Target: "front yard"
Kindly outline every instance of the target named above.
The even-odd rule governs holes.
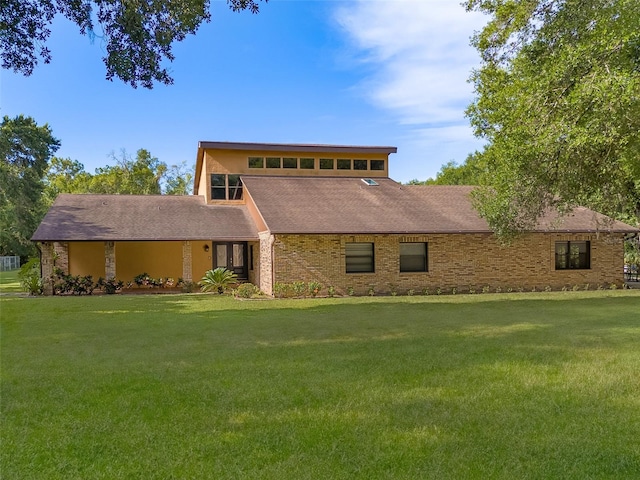
[[[640,292],[636,291],[509,294],[242,301],[218,295],[172,295],[22,298],[0,297],[1,349],[2,478],[37,479],[324,479],[408,479],[637,478],[640,474]]]

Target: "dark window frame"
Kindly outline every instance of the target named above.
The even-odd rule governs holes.
[[[353,159],[353,170],[360,170],[360,171],[369,169],[368,168],[368,162],[367,160],[359,159]]]
[[[310,170],[315,169],[315,158],[305,157],[299,159],[299,169],[303,169]]]
[[[373,242],[347,242],[345,245],[345,270],[347,274],[352,274],[375,273],[375,246]],[[364,248],[365,245],[369,247]]]
[[[375,171],[384,171],[385,169],[385,161],[383,160],[370,160],[370,170]]]
[[[591,248],[590,241],[581,240],[577,241],[556,241],[554,250],[555,256],[555,270],[584,270],[591,269]],[[581,249],[580,246],[584,246],[584,253]],[[572,249],[572,247],[577,247],[577,249]]]
[[[423,273],[429,271],[428,252],[428,242],[401,242],[399,245],[399,263],[400,273]],[[420,245],[424,247],[424,253],[419,255],[415,254],[409,254],[407,253],[403,254],[402,249],[403,246],[409,246],[411,245]],[[415,266],[419,264],[421,266]]]
[[[242,200],[243,194],[243,186],[240,174],[216,174],[214,173],[210,175],[211,188],[210,191],[210,196],[211,200]]]

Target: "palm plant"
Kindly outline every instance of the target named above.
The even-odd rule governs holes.
[[[203,292],[207,292],[216,290],[220,294],[224,293],[225,289],[229,288],[233,284],[237,283],[237,275],[231,271],[223,267],[219,267],[215,269],[207,271],[199,283]]]

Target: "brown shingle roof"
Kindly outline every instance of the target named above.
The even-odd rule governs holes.
[[[402,185],[386,178],[376,178],[377,186],[368,186],[359,178],[282,177],[242,176],[244,185],[254,200],[268,227],[274,233],[307,233],[311,234],[330,233],[354,234],[415,233],[472,233],[491,232],[488,225],[473,208],[469,195],[474,187],[466,186],[412,186]],[[603,226],[602,221],[605,217],[585,208],[578,208],[570,216],[563,217],[556,226],[550,219],[541,221],[538,231],[585,232],[609,229],[622,232],[638,231],[620,222],[615,222],[609,226]]]
[[[32,237],[33,241],[89,241],[192,240],[201,239],[222,240],[226,239],[243,240],[257,239],[257,229],[245,206],[241,205],[207,206],[201,196],[120,195],[79,195],[61,194],[56,200]]]

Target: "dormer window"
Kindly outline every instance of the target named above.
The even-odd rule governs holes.
[[[236,174],[211,174],[211,200],[242,200],[242,191],[243,189],[240,175]]]

